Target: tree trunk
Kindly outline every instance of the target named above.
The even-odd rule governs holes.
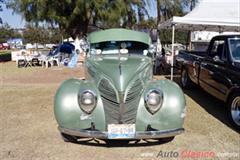
[[[161,22],[161,2],[160,1],[162,0],[157,0],[157,28],[158,26]],[[157,54],[159,54],[160,53],[162,48],[160,38],[160,32],[158,28],[157,30]]]
[[[160,1],[162,0],[157,0],[157,24],[160,24],[161,20],[161,2]]]

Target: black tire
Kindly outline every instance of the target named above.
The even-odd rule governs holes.
[[[73,136],[65,134],[66,133],[61,133],[62,139],[66,142],[73,142],[73,143],[77,142],[77,138]]]
[[[228,117],[233,127],[237,129],[239,132],[240,130],[240,93],[238,92],[239,93],[234,93],[230,95],[228,102]]]
[[[185,89],[191,89],[193,87],[193,83],[189,77],[187,69],[183,68],[181,72],[181,76],[180,83],[181,87]]]

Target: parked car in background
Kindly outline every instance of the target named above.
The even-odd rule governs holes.
[[[10,49],[10,45],[7,43],[0,43],[0,50],[9,50]]]
[[[110,29],[91,33],[88,38],[90,45],[85,62],[86,80],[74,79],[66,80],[58,89],[55,97],[54,106],[55,117],[59,126],[59,130],[65,141],[76,141],[80,138],[85,137],[102,139],[108,142],[114,142],[119,139],[119,142],[127,142],[131,140],[146,139],[172,140],[174,136],[178,135],[184,131],[183,126],[186,108],[185,97],[180,87],[174,82],[167,80],[153,80],[152,68],[153,66],[151,53],[149,49],[151,42],[150,37],[145,33],[123,29]]]
[[[217,36],[212,39],[206,52],[198,52],[180,51],[180,52],[177,58],[177,65],[181,71],[181,84],[183,88],[191,89],[192,84],[197,84],[207,92],[217,98],[223,101],[227,104],[228,110],[228,115],[230,120],[234,127],[240,130],[240,35],[220,35],[222,36]]]

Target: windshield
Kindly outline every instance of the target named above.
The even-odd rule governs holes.
[[[240,59],[240,38],[232,38],[230,39],[229,40],[229,50],[232,57],[233,61],[238,61],[239,63]]]
[[[149,46],[147,44],[139,42],[133,41],[105,41],[107,42],[93,43],[91,45],[91,54],[118,54],[121,52],[132,54],[138,54],[143,55],[143,51],[146,50],[148,50]]]

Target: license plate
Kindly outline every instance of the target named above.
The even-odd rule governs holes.
[[[134,138],[135,136],[135,124],[109,124],[108,127],[108,138],[111,139],[116,139],[127,138],[125,139],[130,138]]]

